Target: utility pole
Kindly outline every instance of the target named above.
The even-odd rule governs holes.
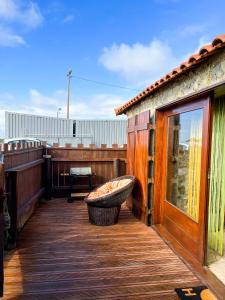
[[[69,70],[67,74],[68,80],[68,92],[67,107],[67,119],[69,119],[70,107],[70,82],[72,75],[72,70]]]
[[[62,108],[58,108],[57,113],[57,131],[58,145],[59,143],[59,114],[62,110]]]

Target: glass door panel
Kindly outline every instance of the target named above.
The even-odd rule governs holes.
[[[190,111],[174,115],[168,117],[168,131],[167,139],[168,137],[167,159],[166,200],[198,223],[199,215],[200,182],[201,170],[202,135],[203,121],[203,109],[198,109],[196,110]]]

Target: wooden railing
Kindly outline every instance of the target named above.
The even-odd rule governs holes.
[[[100,148],[96,148],[92,143],[88,148],[84,148],[82,144],[78,145],[76,148],[72,148],[70,144],[65,145],[65,147],[60,147],[56,144],[54,144],[53,148],[48,148],[48,154],[51,155],[51,186],[53,195],[65,195],[65,194],[69,187],[69,171],[71,167],[91,167],[92,171],[95,175],[93,178],[93,183],[94,187],[99,185],[115,177],[120,176],[125,174],[126,166],[126,145],[120,147],[116,144],[113,145],[112,148],[107,148],[107,146],[103,144]],[[81,182],[76,185],[78,190],[85,189],[85,182]]]
[[[16,167],[17,166],[31,162],[40,158],[42,158],[43,154],[43,150],[45,143],[41,144],[41,143],[34,142],[36,143],[26,143],[14,145],[9,146],[8,144],[2,144],[1,147],[1,152],[4,156],[4,162],[5,170]]]
[[[115,177],[120,176],[125,174],[126,166],[126,144],[121,147],[115,144],[110,148],[103,144],[100,148],[96,148],[94,144],[85,149],[82,144],[73,149],[70,144],[66,144],[65,147],[60,147],[56,144],[51,148],[46,148],[45,145],[38,143],[27,143],[29,144],[18,145],[10,147],[7,145],[1,145],[1,158],[4,163],[1,174],[5,179],[5,190],[7,197],[8,208],[11,220],[11,226],[9,232],[10,242],[13,246],[16,241],[18,233],[32,214],[39,201],[44,194],[46,199],[56,196],[67,196],[69,188],[69,171],[71,167],[80,167],[89,166],[95,174],[93,181],[94,187],[99,185]],[[76,185],[77,189],[85,189],[85,181]]]
[[[43,162],[44,164],[43,154],[45,150],[44,146],[39,143],[26,143],[26,144],[10,146],[6,144],[0,147],[4,150],[0,154],[4,156],[5,177],[6,181],[5,188],[7,196],[7,201],[11,222],[11,226],[9,231],[10,243],[15,244],[17,233],[21,230],[25,223],[32,214],[39,200],[42,196],[44,192],[43,175]]]

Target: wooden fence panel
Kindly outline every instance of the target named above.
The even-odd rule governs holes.
[[[34,161],[40,158],[42,158],[43,152],[43,147],[33,148],[34,147],[30,148],[24,149],[19,150],[11,151],[4,152],[4,163],[6,171],[7,169],[16,167],[20,165]]]
[[[112,148],[107,148],[103,144],[101,148],[96,148],[93,144],[88,148],[84,148],[83,145],[78,145],[80,146],[76,148],[72,148],[68,144],[66,148],[61,148],[57,147],[48,149],[48,154],[52,156],[52,185],[53,195],[57,195],[57,190],[62,195],[61,191],[65,191],[69,189],[69,172],[71,167],[91,167],[92,171],[96,174],[93,179],[93,185],[97,186],[113,178],[113,177],[125,175],[126,151],[126,145],[122,148],[118,148],[118,145],[113,145]],[[84,181],[77,184],[77,189],[85,189],[86,185]],[[117,170],[115,169],[115,165],[117,165]]]
[[[45,160],[40,159],[6,170],[7,178],[7,190],[9,194],[8,200],[9,210],[11,217],[12,226],[11,227],[11,235],[13,240],[17,240],[16,239],[17,232],[21,230],[25,223],[33,213],[38,201],[44,193],[44,189],[42,181],[42,166]]]
[[[97,148],[93,144],[88,148],[84,148],[83,145],[73,149],[69,143],[64,147],[60,147],[56,144],[51,148],[45,148],[40,145],[26,144],[28,145],[17,145],[10,148],[8,145],[4,145],[4,157],[8,198],[9,211],[11,218],[11,223],[10,234],[13,244],[16,240],[17,234],[31,215],[44,192],[44,187],[47,187],[48,200],[53,196],[57,196],[58,191],[64,192],[60,196],[66,196],[65,192],[69,189],[69,171],[71,167],[91,167],[96,176],[94,176],[94,186],[97,186],[117,176],[124,175],[126,167],[126,144],[121,148],[116,144],[112,145],[112,148],[108,148],[104,144],[101,148]],[[85,182],[82,182],[76,187],[84,189]],[[44,170],[43,165],[44,161],[43,154],[45,155],[46,164]],[[52,159],[50,162],[48,155],[51,155]],[[47,163],[51,163],[46,169]],[[45,173],[48,168],[47,175]],[[50,189],[49,182],[51,183]]]
[[[6,185],[6,191],[8,195],[8,200],[7,200],[9,212],[11,218],[10,237],[10,244],[15,245],[17,234],[21,229],[34,211],[39,199],[41,198],[44,192],[43,179],[42,172],[44,160],[43,158],[44,148],[40,143],[28,143],[20,145],[19,144],[10,146],[6,144],[2,147],[3,150],[5,171]]]

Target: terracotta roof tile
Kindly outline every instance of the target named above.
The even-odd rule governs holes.
[[[170,79],[172,77],[172,73],[168,73],[165,77],[166,80]]]
[[[193,54],[189,59],[188,61],[190,65],[194,63],[198,60],[200,59],[198,58],[202,57],[198,54]]]
[[[172,71],[172,75],[174,75],[178,74],[179,70],[179,68],[177,68]]]
[[[188,61],[186,61],[182,63],[181,62],[180,69],[183,70],[189,66],[189,62]]]
[[[212,54],[219,48],[225,47],[225,34],[218,36],[213,40],[211,44],[203,46],[199,51],[199,53],[195,54],[192,55],[187,61],[183,62],[180,66],[176,68],[156,82],[148,87],[146,89],[131,100],[115,110],[116,114],[118,115],[123,113],[130,107],[141,100],[143,98],[150,94],[167,82],[172,80],[180,74],[184,72],[193,66],[203,61]]]
[[[225,34],[218,36],[213,40],[212,45],[214,47],[222,44],[225,43]]]
[[[210,44],[208,45],[206,45],[202,47],[199,51],[199,55],[201,58],[201,56],[209,53],[213,51],[214,51],[214,47]]]

